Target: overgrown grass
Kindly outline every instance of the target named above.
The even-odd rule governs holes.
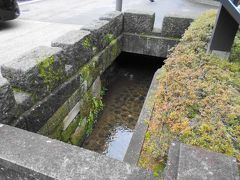
[[[158,89],[154,110],[145,141],[139,163],[143,167],[149,169],[154,170],[156,175],[162,172],[167,160],[167,156],[170,143],[175,139],[184,143],[201,147],[213,151],[236,157],[239,163],[240,159],[240,63],[240,35],[237,36],[235,42],[230,60],[231,62],[206,53],[207,46],[210,39],[216,16],[216,11],[209,11],[194,21],[187,31],[179,44],[174,50],[172,54],[166,61],[164,66],[166,71]]]

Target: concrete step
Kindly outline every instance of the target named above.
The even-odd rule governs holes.
[[[166,169],[164,175],[164,180],[191,180],[196,179],[200,180],[204,179],[219,180],[227,179],[228,180],[239,180],[237,163],[235,158],[218,153],[212,152],[199,148],[191,146],[177,142],[173,142],[170,147],[168,161]]]

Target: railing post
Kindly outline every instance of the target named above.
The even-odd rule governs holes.
[[[122,0],[116,0],[116,10],[118,11],[122,11]]]
[[[238,30],[239,25],[238,23],[231,15],[222,4],[219,10],[215,26],[210,43],[208,48],[208,52],[211,53],[213,53],[221,57],[228,58],[230,54],[231,48],[236,34]],[[232,1],[236,6],[238,2],[238,0],[232,0]]]

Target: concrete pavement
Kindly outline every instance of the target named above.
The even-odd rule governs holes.
[[[81,26],[88,23],[94,19],[96,19],[103,14],[115,9],[115,0],[42,0],[37,0],[33,1],[29,1],[20,3],[21,15],[17,20],[7,22],[0,24],[0,65],[13,59],[17,56],[31,49],[41,45],[45,45],[50,46],[51,41],[61,35],[71,30],[80,29]],[[204,11],[213,7],[193,3],[186,0],[176,0],[172,1],[166,0],[157,0],[152,3],[148,0],[123,0],[123,10],[130,9],[151,10],[156,12],[156,20],[155,26],[159,28],[161,27],[162,20],[165,15],[170,14],[195,17]]]

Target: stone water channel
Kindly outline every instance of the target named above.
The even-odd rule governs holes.
[[[83,148],[91,150],[119,160],[123,160],[134,131],[135,126],[149,88],[152,79],[155,72],[163,64],[163,59],[155,58],[147,56],[126,53],[122,53],[116,61],[102,76],[102,81],[107,90],[103,98],[104,108],[98,117],[95,127],[92,133],[85,141],[82,146]]]

